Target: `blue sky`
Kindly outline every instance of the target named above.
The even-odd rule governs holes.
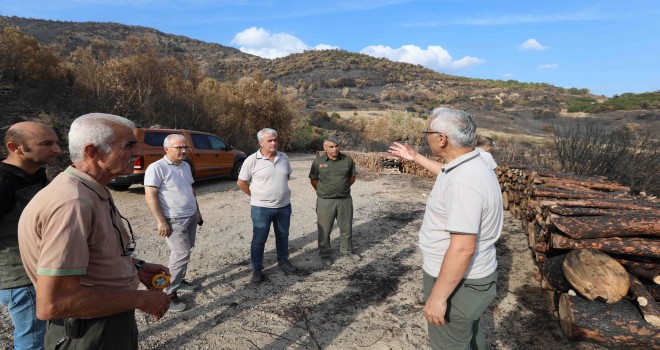
[[[556,86],[587,88],[593,93],[609,96],[630,92],[660,91],[660,0],[541,1],[441,0],[416,1],[396,0],[285,1],[271,0],[183,0],[179,1],[153,0],[0,0],[0,15],[57,20],[111,22],[150,27],[169,33],[234,47],[268,59],[313,49],[334,48],[423,65],[440,72],[467,77],[549,83]]]

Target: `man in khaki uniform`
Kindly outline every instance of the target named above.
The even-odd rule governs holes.
[[[340,254],[347,257],[356,262],[361,260],[360,256],[354,253],[352,238],[353,205],[350,193],[350,188],[356,179],[357,173],[353,159],[344,154],[340,153],[339,141],[333,137],[328,137],[323,144],[323,148],[326,153],[315,159],[311,167],[309,175],[310,181],[317,193],[317,203],[316,208],[317,216],[318,242],[319,252],[323,265],[328,266],[332,264],[331,253],[330,234],[333,228],[335,218],[340,229]]]

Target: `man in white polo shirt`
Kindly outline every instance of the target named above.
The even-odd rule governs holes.
[[[496,296],[497,266],[495,244],[501,234],[503,223],[503,211],[500,189],[496,176],[487,162],[480,156],[479,151],[472,148],[476,127],[469,112],[445,108],[437,108],[432,112],[429,130],[425,132],[430,148],[435,155],[442,157],[446,163],[436,162],[414,151],[410,146],[394,142],[389,151],[393,154],[417,163],[438,176],[428,200],[419,238],[420,248],[423,254],[424,288],[426,302],[423,312],[428,322],[429,339],[432,349],[487,349],[487,343],[479,324],[481,314]]]
[[[202,221],[193,187],[194,182],[189,164],[184,161],[187,156],[188,147],[184,136],[179,134],[170,134],[164,140],[165,157],[148,166],[144,176],[145,196],[148,207],[157,221],[159,234],[165,238],[171,250],[169,261],[169,269],[172,276],[170,285],[164,289],[171,299],[169,310],[173,312],[183,311],[187,307],[178,297],[177,291],[194,291],[197,287],[184,280],[196,236],[196,225],[201,225]]]
[[[245,193],[250,196],[251,214],[253,225],[253,236],[251,244],[251,266],[253,270],[251,283],[259,283],[263,281],[263,260],[265,244],[272,224],[275,232],[278,265],[286,274],[294,274],[299,270],[288,261],[288,240],[290,221],[292,211],[290,202],[291,192],[288,182],[292,169],[286,154],[277,150],[278,140],[276,131],[266,127],[257,133],[257,137],[260,147],[258,151],[246,158],[242,166],[237,183],[238,187]]]

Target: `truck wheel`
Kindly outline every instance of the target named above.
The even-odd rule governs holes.
[[[231,173],[231,179],[234,180],[238,180],[238,177],[243,164],[243,161],[238,161],[240,162],[235,163]]]

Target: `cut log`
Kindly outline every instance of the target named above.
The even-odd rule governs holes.
[[[619,184],[615,182],[592,181],[564,178],[559,179],[551,178],[543,178],[541,182],[551,187],[557,186],[574,185],[584,187],[590,189],[596,190],[617,191],[630,191],[630,187]]]
[[[550,207],[555,205],[567,207],[583,207],[611,209],[647,210],[651,210],[658,209],[658,205],[656,203],[637,201],[637,200],[621,198],[612,199],[604,198],[599,199],[583,199],[581,200],[577,199],[571,200],[549,199],[539,199],[534,203],[538,206],[546,206]]]
[[[541,273],[544,281],[546,281],[550,287],[555,290],[561,292],[566,293],[571,289],[571,285],[564,275],[562,264],[567,254],[560,255],[548,258],[541,269]]]
[[[630,265],[626,267],[630,273],[643,280],[647,280],[656,284],[660,284],[660,267],[657,265],[651,268],[645,268],[635,265]]]
[[[508,196],[507,191],[502,191],[502,198],[503,208],[504,210],[508,210],[509,206],[509,200]]]
[[[641,313],[647,322],[657,327],[660,327],[660,311],[654,297],[649,292],[645,287],[634,275],[630,275],[631,280],[630,293],[634,300],[638,301],[638,306]]]
[[[592,249],[614,254],[656,258],[660,258],[660,240],[656,239],[636,238],[619,238],[581,239],[572,239],[557,233],[551,233],[551,247],[555,249]]]
[[[595,199],[607,197],[607,193],[588,192],[584,191],[566,190],[556,189],[543,186],[537,186],[533,192],[534,196],[541,197],[546,197],[562,199]]]
[[[561,326],[564,332],[570,339],[579,340],[585,340],[605,343],[612,346],[622,347],[636,347],[650,349],[660,349],[660,334],[657,328],[647,323],[641,316],[631,301],[625,299],[613,304],[606,304],[588,301],[580,297],[573,297],[563,293],[559,299],[559,316]]]
[[[589,300],[600,300],[609,304],[617,302],[628,294],[630,283],[629,273],[617,261],[606,254],[596,250],[573,250],[567,254],[562,263],[562,268],[565,278],[578,293]]]
[[[601,216],[565,216],[554,214],[550,214],[550,219],[553,225],[554,225],[567,235],[575,239],[617,237],[637,236],[641,235],[660,236],[660,213],[655,211],[648,212],[638,212],[629,214]]]
[[[631,214],[637,212],[636,210],[618,209],[593,208],[583,207],[570,207],[558,206],[556,205],[549,208],[551,212],[559,215],[568,216],[588,216],[611,215],[620,215]]]
[[[646,288],[656,301],[660,301],[660,285],[654,284],[652,285],[645,285]]]

